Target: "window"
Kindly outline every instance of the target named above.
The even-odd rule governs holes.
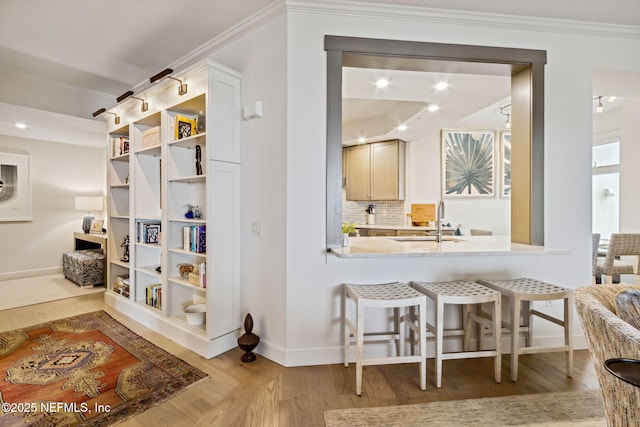
[[[593,146],[592,153],[593,162],[592,175],[592,228],[593,232],[600,233],[602,237],[606,239],[612,233],[619,232],[619,188],[620,166],[620,141],[618,137],[614,137]]]

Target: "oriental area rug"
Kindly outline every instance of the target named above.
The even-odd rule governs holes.
[[[107,426],[122,421],[160,403],[204,378],[208,375],[168,353],[137,335],[103,311],[97,311],[16,330],[0,333],[0,426]]]
[[[484,427],[488,426],[587,427],[606,427],[603,402],[599,389],[573,392],[559,392],[435,402],[384,407],[331,410],[324,413],[326,427],[377,427],[400,426],[404,427],[431,426],[446,427],[473,426]]]

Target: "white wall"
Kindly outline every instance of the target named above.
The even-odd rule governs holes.
[[[261,337],[260,352],[275,360],[280,360],[284,357],[286,345],[286,287],[287,237],[288,233],[286,203],[287,179],[287,97],[286,93],[287,65],[286,51],[287,41],[286,17],[282,15],[214,53],[211,58],[242,73],[242,102],[246,105],[262,99],[264,110],[264,118],[243,122],[242,133],[242,196],[243,216],[242,221],[243,237],[242,290],[243,312],[250,312],[254,320],[254,332]],[[262,236],[250,235],[251,222],[261,222]]]
[[[106,153],[105,149],[0,135],[0,152],[6,153],[27,154],[31,156],[31,171],[33,214],[33,220],[25,222],[0,222],[0,280],[9,278],[52,273],[61,271],[62,253],[74,248],[73,232],[80,231],[84,212],[74,211],[74,195],[104,195],[106,180]],[[106,218],[104,212],[93,213],[97,219]]]
[[[477,26],[450,22],[426,22],[408,17],[393,19],[393,12],[380,18],[367,18],[365,13],[349,15],[290,12],[288,23],[290,36],[288,45],[287,226],[286,341],[287,357],[279,362],[287,365],[340,362],[340,284],[344,282],[382,282],[390,280],[446,280],[458,278],[531,276],[573,288],[590,283],[591,125],[591,89],[593,69],[603,62],[616,69],[640,69],[640,57],[628,53],[640,51],[640,41],[578,34],[562,35],[553,30],[535,32],[520,28],[517,19],[510,28],[494,28],[489,20]],[[540,49],[547,50],[545,133],[545,239],[548,246],[569,249],[570,255],[547,257],[483,257],[459,259],[428,258],[353,260],[338,259],[324,254],[325,240],[325,83],[326,55],[323,49],[324,34]],[[560,332],[540,325],[539,334],[557,338]],[[251,181],[259,181],[260,171],[254,171],[247,177]]]
[[[640,96],[632,99],[625,100],[622,110],[622,123],[623,121],[622,134],[620,176],[620,232],[636,232],[640,231],[640,197],[638,197],[638,186],[640,182],[640,168],[638,168],[640,161]],[[637,77],[637,82],[640,83],[640,73]]]

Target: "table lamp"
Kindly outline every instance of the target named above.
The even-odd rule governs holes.
[[[92,222],[94,218],[92,211],[101,211],[103,208],[103,196],[75,196],[75,210],[81,211],[85,211],[86,215],[84,216],[82,225],[82,229],[84,233],[89,233]]]

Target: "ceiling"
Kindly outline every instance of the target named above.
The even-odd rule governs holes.
[[[15,79],[57,85],[76,92],[91,100],[74,109],[61,99],[46,100],[46,91],[32,90],[28,93],[3,89],[0,93],[0,102],[90,119],[90,112],[102,106],[109,107],[104,100],[111,100],[125,91],[145,81],[152,75],[174,63],[263,9],[281,4],[285,0],[193,0],[186,2],[171,0],[111,0],[107,3],[82,0],[0,0],[0,75],[10,75]],[[482,0],[375,0],[346,2],[341,0],[332,0],[333,4],[350,3],[386,4],[428,7],[442,9],[587,21],[640,26],[640,7],[637,0],[535,0]]]

